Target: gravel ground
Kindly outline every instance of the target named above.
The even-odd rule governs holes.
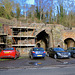
[[[14,68],[27,67],[37,67],[48,66],[61,65],[68,65],[75,64],[75,59],[74,58],[66,59],[54,59],[50,57],[45,57],[45,59],[41,58],[36,58],[31,60],[30,58],[26,58],[22,57],[24,58],[13,60],[15,59],[3,61],[0,61],[0,69],[1,69],[5,68],[3,69],[8,68]]]

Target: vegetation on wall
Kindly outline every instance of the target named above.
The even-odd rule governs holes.
[[[2,24],[0,22],[0,27],[2,27]]]

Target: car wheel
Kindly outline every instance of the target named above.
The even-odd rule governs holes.
[[[14,59],[17,59],[17,55],[16,54]]]
[[[31,54],[31,59],[33,59],[33,56]]]
[[[55,53],[54,58],[55,59],[57,59],[57,55]]]
[[[75,54],[73,54],[74,59],[75,58]]]
[[[20,53],[18,57],[19,59],[20,55]]]

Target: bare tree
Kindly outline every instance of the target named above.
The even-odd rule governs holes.
[[[25,20],[26,18],[26,1],[28,0],[21,0],[22,4],[23,15],[25,16]]]

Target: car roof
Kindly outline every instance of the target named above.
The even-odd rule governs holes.
[[[11,47],[13,48],[6,48],[2,50],[13,50],[15,48]]]
[[[75,48],[75,47],[68,47],[71,48]]]
[[[68,47],[71,48],[75,48],[75,47]]]

